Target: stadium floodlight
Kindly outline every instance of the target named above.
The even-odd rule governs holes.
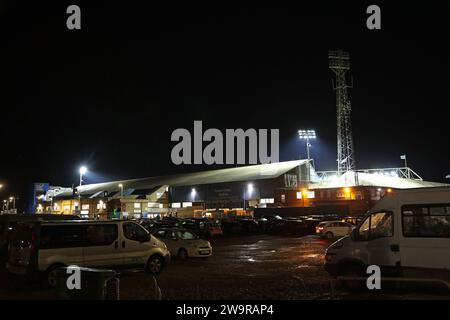
[[[310,172],[309,168],[310,158],[310,147],[311,145],[309,141],[311,140],[309,139],[316,139],[316,134],[315,130],[298,130],[299,139],[306,140],[307,153],[308,165],[308,181],[310,181]]]
[[[315,130],[298,130],[298,134],[300,139],[304,139],[308,140],[311,139],[315,139],[316,137],[316,135]]]

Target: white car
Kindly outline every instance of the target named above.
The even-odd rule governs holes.
[[[157,237],[166,244],[171,254],[183,260],[189,257],[197,257],[204,258],[208,257],[212,255],[212,248],[210,242],[199,238],[197,235],[189,230],[180,228],[162,228],[154,231],[153,235]]]
[[[337,237],[341,237],[349,235],[352,231],[354,227],[352,224],[344,222],[338,221],[325,221],[327,222],[322,222],[317,225],[316,228],[316,234],[320,236],[321,237],[325,237],[329,239],[332,239]]]

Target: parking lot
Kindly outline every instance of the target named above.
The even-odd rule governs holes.
[[[250,236],[219,237],[211,240],[214,251],[213,256],[206,259],[190,259],[182,261],[176,259],[156,278],[163,300],[205,300],[228,299],[256,300],[261,299],[331,299],[330,277],[323,268],[323,257],[325,249],[331,241],[312,236],[297,237],[287,236],[254,235]],[[127,270],[120,273],[120,299],[157,299],[154,278],[138,270]],[[56,297],[55,290],[43,289],[41,285],[25,283],[21,279],[9,278],[3,270],[0,275],[0,299],[52,299]],[[374,293],[370,292],[353,294],[337,289],[334,298],[339,299],[386,299],[445,298],[446,296],[430,294],[418,294],[411,291]]]
[[[249,236],[223,237],[211,240],[214,250],[213,256],[206,259],[190,259],[183,261],[175,259],[157,278],[163,299],[298,299],[311,297],[322,294],[328,290],[328,276],[322,267],[324,250],[329,242],[313,236],[301,237],[281,237],[262,235]],[[152,277],[137,270],[128,270],[120,274],[120,293],[121,299],[155,299],[155,285]],[[56,297],[53,290],[43,289],[37,284],[26,284],[19,279],[9,279],[6,274],[2,271],[0,282],[0,299],[50,299]]]

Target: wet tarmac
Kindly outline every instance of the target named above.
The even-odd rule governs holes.
[[[325,250],[331,242],[314,236],[298,237],[255,235],[256,236],[226,237],[211,240],[214,254],[208,258],[181,260],[173,259],[172,263],[155,279],[139,270],[128,270],[120,272],[120,299],[125,300],[143,299],[184,300],[214,300],[223,299],[254,300],[265,299],[269,300],[337,299],[427,299],[427,295],[419,295],[406,292],[399,293],[379,293],[367,292],[352,294],[338,288],[331,293],[331,278],[323,268]],[[56,297],[55,290],[44,289],[38,284],[25,283],[20,279],[10,279],[5,272],[0,272],[0,299],[52,299]],[[430,299],[436,298],[433,294]]]

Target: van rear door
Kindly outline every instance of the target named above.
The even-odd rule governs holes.
[[[24,223],[22,224],[18,223],[10,238],[10,241],[8,245],[8,270],[13,273],[26,275],[30,273],[37,264],[36,249],[36,226],[32,223]]]

